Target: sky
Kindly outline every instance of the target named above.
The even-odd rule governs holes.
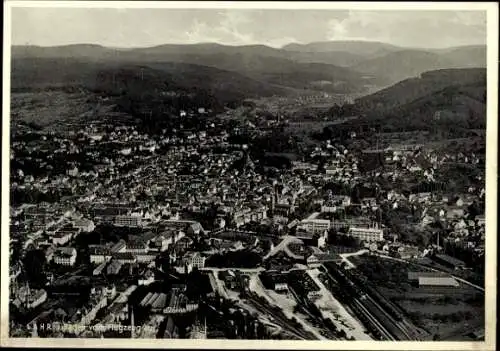
[[[171,43],[186,44],[205,42],[215,42],[228,45],[245,45],[262,44],[275,47],[280,47],[291,42],[302,43],[336,40],[357,40],[378,41],[405,47],[434,48],[486,44],[486,11],[415,11],[314,10],[190,9],[56,8],[12,8],[12,44],[49,46],[84,43],[97,44],[112,47],[145,47]]]

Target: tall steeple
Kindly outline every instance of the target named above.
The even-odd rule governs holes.
[[[275,192],[273,191],[272,197],[271,210],[271,214],[274,215],[276,202]]]
[[[130,316],[131,322],[131,338],[134,339],[135,339],[135,325],[134,314],[134,310],[132,306],[131,311],[131,318]]]
[[[202,325],[197,317],[192,329],[190,337],[192,339],[206,339],[207,337],[207,333],[206,318],[205,316],[204,324]]]
[[[29,287],[29,282],[26,283],[26,288],[25,301],[24,301],[27,306],[29,303],[29,299],[31,294],[30,285]]]
[[[253,170],[255,167],[255,165],[253,161],[250,156],[249,152],[247,150],[245,153],[245,162],[244,169],[249,169]]]
[[[37,338],[38,336],[38,329],[36,320],[33,324],[32,332],[31,333],[31,337],[33,338]]]

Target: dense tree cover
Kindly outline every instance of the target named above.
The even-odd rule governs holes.
[[[485,266],[485,258],[484,253],[480,253],[471,248],[467,248],[462,245],[455,244],[451,241],[445,241],[444,244],[444,252],[449,255],[463,261],[467,266],[472,268],[474,272],[484,274]]]
[[[355,248],[360,246],[360,240],[350,235],[346,235],[347,228],[343,228],[343,231],[330,230],[328,234],[328,244],[331,245],[346,247],[351,247]]]
[[[390,132],[420,130],[428,131],[443,137],[469,137],[471,129],[484,129],[486,122],[486,85],[484,69],[465,69],[461,70],[442,70],[423,73],[421,78],[407,79],[371,95],[366,96],[356,100],[354,104],[335,105],[326,113],[339,118],[354,116],[361,116],[356,122],[359,125],[365,123],[375,125],[379,124],[383,131]],[[322,134],[315,135],[323,139],[336,137],[347,140],[350,130],[346,129],[327,127]],[[349,129],[358,131],[354,125]]]
[[[456,191],[456,189],[462,189],[464,191],[471,186],[478,187],[484,187],[484,168],[481,166],[449,163],[443,166],[440,170],[437,181],[443,183],[446,191]],[[481,179],[478,178],[479,175]]]
[[[22,170],[27,175],[31,175],[36,177],[64,175],[73,163],[81,171],[90,171],[98,161],[94,156],[90,156],[86,152],[74,153],[53,153],[59,148],[52,144],[49,151],[33,151],[27,152],[23,150],[16,150],[16,157],[11,161],[11,173],[15,174],[18,170]],[[111,148],[110,144],[103,144],[99,151],[102,157],[110,156],[115,154],[117,147]],[[91,151],[91,147],[85,146],[86,151]]]
[[[425,248],[431,243],[435,242],[439,228],[427,227],[423,229],[418,229],[413,225],[418,222],[421,215],[421,209],[417,206],[401,206],[396,209],[394,209],[386,205],[381,207],[381,216],[382,222],[388,229],[388,233],[392,235],[397,235],[399,241],[405,243],[415,245],[421,248]]]
[[[273,129],[273,131],[269,134],[259,136],[255,138],[250,146],[250,150],[252,154],[252,157],[262,157],[266,155],[266,153],[280,153],[287,154],[299,153],[300,149],[298,139],[293,137],[289,134],[279,129]]]
[[[314,204],[310,199],[306,199],[302,201],[301,201],[298,206],[293,213],[289,216],[291,220],[292,219],[302,219],[307,217],[313,213],[321,210],[321,206],[318,204]]]
[[[26,252],[26,254],[23,259],[24,272],[26,276],[26,280],[29,282],[31,287],[36,287],[40,288],[44,286],[47,281],[46,272],[45,273],[46,266],[46,262],[45,253],[41,250],[31,250]]]
[[[187,287],[186,291],[186,295],[190,300],[194,301],[198,301],[204,296],[212,291],[208,275],[202,273],[195,267],[188,275],[186,279],[186,283]]]
[[[144,230],[140,228],[124,227],[117,227],[110,224],[98,224],[93,232],[82,235],[76,237],[75,242],[75,246],[84,248],[89,245],[95,245],[112,242],[115,243],[122,239],[126,241],[130,240],[131,238],[139,236],[142,232]]]
[[[446,314],[435,313],[431,314],[426,313],[418,311],[412,311],[407,313],[413,319],[421,322],[425,319],[430,319],[437,322],[444,323],[457,323],[462,322],[466,320],[470,320],[476,317],[474,313],[470,311],[457,311],[452,313]]]
[[[351,133],[355,131],[357,140],[366,140],[372,138],[380,129],[381,122],[376,120],[373,121],[369,120],[361,120],[356,119],[355,121],[349,121],[344,123],[327,126],[323,128],[322,132],[316,132],[312,134],[313,138],[320,140],[337,140],[343,145],[351,139]]]
[[[157,256],[155,260],[155,267],[163,272],[169,272],[172,267],[171,263],[170,262],[170,256],[167,254],[161,254]]]
[[[69,191],[65,191],[64,189],[54,190],[53,191],[43,192],[37,189],[26,189],[14,188],[10,193],[10,202],[12,206],[17,206],[28,203],[31,204],[37,204],[43,202],[51,203],[55,203],[59,202],[62,196],[69,195],[73,194]]]
[[[282,88],[249,78],[238,73],[225,71],[206,66],[169,62],[120,61],[112,60],[98,61],[69,58],[42,58],[19,58],[13,61],[13,91],[45,91],[56,88],[61,90],[91,92],[110,99],[115,105],[117,111],[131,115],[140,121],[140,127],[153,133],[168,126],[170,120],[182,110],[188,111],[200,107],[205,108],[209,115],[224,111],[225,106],[235,108],[244,104],[251,108],[253,104],[245,99],[260,96],[270,96],[285,92]]]
[[[467,207],[467,211],[469,215],[469,217],[473,219],[477,216],[479,215],[483,215],[485,212],[485,205],[484,201],[473,201],[473,203]]]
[[[348,103],[340,105],[336,103],[322,115],[325,117],[341,118],[345,117],[358,116],[362,111],[358,105],[354,104],[348,104]]]
[[[341,195],[351,195],[352,187],[352,186],[347,184],[341,183],[332,182],[330,181],[323,186],[323,189],[327,191],[331,191],[332,194]]]
[[[412,270],[412,268],[409,264],[401,262],[389,261],[373,256],[362,256],[363,260],[356,265],[359,271],[363,273],[363,275],[367,280],[375,285],[380,284],[385,284],[388,282],[392,282],[401,286],[405,283],[409,284],[408,277],[408,271]]]

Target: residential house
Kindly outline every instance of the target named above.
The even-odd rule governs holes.
[[[109,250],[113,253],[125,252],[126,250],[126,243],[124,240],[120,240],[115,245],[111,246],[113,247]]]
[[[72,226],[79,229],[83,232],[91,232],[95,229],[95,225],[93,221],[89,219],[83,219],[78,219],[73,221]]]
[[[486,222],[485,219],[485,215],[478,215],[475,217],[475,221],[476,221],[478,226],[485,226]]]
[[[106,271],[108,275],[117,275],[120,271],[123,265],[123,263],[117,260],[112,260],[110,264],[107,266]]]
[[[162,235],[159,235],[152,240],[150,244],[150,249],[156,250],[162,252],[166,251],[173,242],[174,240],[174,235],[169,233],[166,233]]]
[[[193,239],[192,239],[189,237],[183,237],[175,243],[175,247],[181,251],[184,251],[190,247],[193,243]]]
[[[55,232],[52,236],[52,243],[55,245],[64,245],[70,242],[74,233],[67,231],[57,231],[59,232]]]
[[[51,262],[53,259],[54,254],[56,250],[56,248],[55,247],[51,245],[52,246],[48,246],[45,251],[45,257],[47,262]]]

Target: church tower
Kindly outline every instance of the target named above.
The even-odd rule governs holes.
[[[33,327],[31,333],[31,337],[33,338],[37,338],[38,336],[38,329],[36,320],[33,324]]]
[[[131,339],[135,339],[136,335],[135,334],[135,327],[134,310],[132,306],[131,311],[130,321],[131,329]]]

